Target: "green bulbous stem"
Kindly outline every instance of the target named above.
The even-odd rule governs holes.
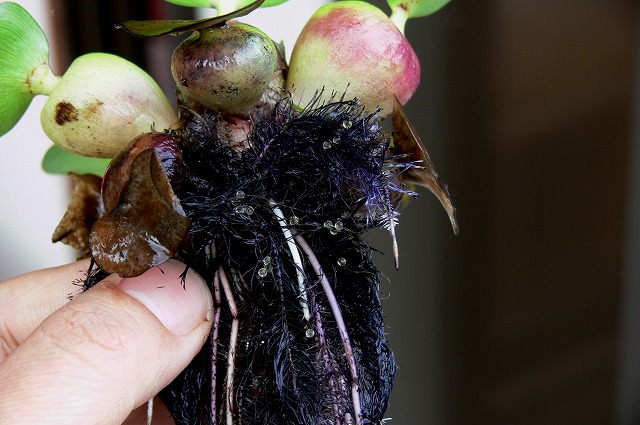
[[[420,63],[410,44],[398,28],[402,23],[401,15],[396,15],[397,22],[393,23],[383,11],[371,4],[363,1],[352,0],[327,4],[319,8],[308,21],[297,40],[292,52],[287,78],[287,88],[302,107],[309,103],[317,92],[322,102],[331,101],[333,93],[344,94],[349,99],[355,98],[370,111],[380,108],[379,116],[391,114],[394,95],[404,104],[411,98],[420,81]]]
[[[41,125],[46,135],[57,145],[66,150],[85,156],[104,158],[113,157],[135,137],[154,128],[161,130],[169,128],[178,121],[178,117],[159,86],[146,72],[134,64],[118,56],[104,53],[91,53],[78,57],[58,82],[44,69],[34,75],[42,78],[35,78],[34,88],[48,92],[49,98],[43,108],[41,115]]]

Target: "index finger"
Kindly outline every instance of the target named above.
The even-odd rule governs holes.
[[[89,260],[83,260],[66,265],[40,270],[25,274],[0,282],[0,364],[4,361],[9,354],[37,328],[44,319],[67,303],[71,295],[79,293],[81,289],[78,285],[79,279],[84,280],[89,264]]]

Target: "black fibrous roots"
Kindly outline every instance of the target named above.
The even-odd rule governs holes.
[[[214,295],[216,310],[212,337],[187,369],[161,395],[179,424],[381,424],[395,373],[394,357],[385,338],[378,273],[372,261],[370,248],[360,237],[373,226],[395,226],[394,205],[403,194],[414,194],[403,188],[397,173],[412,165],[397,166],[401,160],[390,153],[391,136],[382,130],[377,114],[365,112],[358,102],[339,100],[321,105],[313,104],[299,112],[288,97],[280,101],[269,119],[253,123],[245,149],[235,149],[218,139],[219,118],[215,115],[188,114],[181,129],[174,133],[183,152],[186,173],[176,192],[191,223],[188,242],[176,256],[208,281]]]

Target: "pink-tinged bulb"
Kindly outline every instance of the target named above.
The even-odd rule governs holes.
[[[294,100],[303,108],[317,92],[324,89],[322,100],[327,101],[334,92],[339,96],[346,92],[346,98],[356,98],[370,110],[381,108],[382,117],[392,112],[394,94],[403,105],[410,99],[417,89],[420,79],[420,63],[408,41],[400,31],[382,11],[371,4],[360,1],[343,1],[322,6],[310,19],[302,31],[293,49],[287,80],[287,89],[294,94]]]

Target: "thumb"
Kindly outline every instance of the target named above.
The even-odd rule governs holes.
[[[152,397],[173,380],[189,363],[201,348],[209,334],[213,309],[211,295],[204,281],[191,269],[182,280],[186,266],[174,259],[135,278],[123,279],[113,274],[90,290],[80,295],[48,317],[0,366],[0,423],[61,424],[89,423],[96,424],[118,424],[123,422],[131,411]]]

